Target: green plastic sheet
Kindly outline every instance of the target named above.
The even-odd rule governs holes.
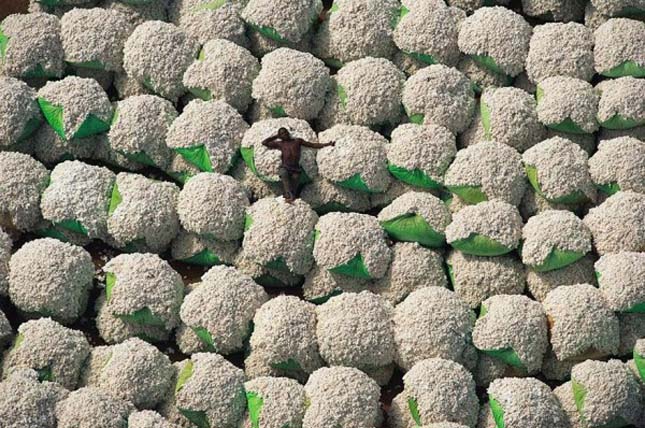
[[[46,71],[41,64],[36,64],[33,68],[25,73],[22,77],[26,79],[37,78],[44,78],[46,79],[60,77],[54,73]]]
[[[332,68],[339,69],[343,67],[345,65],[340,60],[333,58],[327,58],[322,61],[324,61],[326,65],[330,66]]]
[[[289,358],[285,361],[284,361],[276,363],[272,363],[271,366],[272,367],[276,369],[287,371],[300,371],[303,369],[302,368],[298,362],[291,358]]]
[[[404,54],[423,63],[427,65],[431,65],[439,63],[432,55],[427,54],[418,52],[414,52],[404,51]]]
[[[0,28],[0,58],[4,58],[5,56],[9,41],[9,36],[5,35],[1,27]]]
[[[344,180],[337,182],[336,184],[342,187],[348,188],[354,190],[369,193],[374,193],[367,185],[361,177],[360,173],[357,173]]]
[[[337,94],[339,98],[340,103],[342,107],[342,108],[346,108],[347,104],[347,94],[345,89],[342,85],[338,84],[337,85]]]
[[[645,68],[634,61],[626,61],[621,64],[609,70],[601,72],[600,74],[607,77],[615,78],[627,76],[632,76],[638,78],[645,77]]]
[[[288,40],[283,37],[277,30],[271,27],[256,24],[248,22],[247,23],[250,27],[262,35],[262,36],[279,43],[283,44],[288,43]]]
[[[39,97],[37,100],[44,117],[47,122],[52,128],[62,139],[67,140],[65,133],[63,119],[63,108],[59,106],[53,104],[47,100]]]
[[[287,273],[291,272],[283,257],[281,256],[273,260],[266,263],[265,267],[269,269],[271,269],[282,272],[287,272]]]
[[[59,5],[63,2],[60,0],[37,0],[37,2],[44,5],[45,6],[50,7],[54,7]]]
[[[205,249],[197,253],[190,257],[181,260],[182,262],[195,265],[208,267],[218,265],[222,263],[218,256],[209,249],[205,247]]]
[[[566,118],[566,119],[559,123],[546,124],[547,127],[554,130],[566,133],[577,134],[590,134],[584,130],[570,118]]]
[[[257,169],[255,164],[254,155],[254,147],[252,146],[250,147],[241,147],[240,152],[243,159],[249,169],[256,175],[258,175]]]
[[[424,172],[421,169],[417,168],[411,170],[391,164],[389,164],[388,167],[389,172],[396,178],[401,181],[419,188],[439,190],[443,188],[442,184],[432,179]]]
[[[269,108],[270,111],[273,118],[281,118],[289,116],[286,113],[283,106],[277,106],[275,107]]]
[[[492,139],[491,128],[491,115],[490,110],[486,103],[481,100],[480,105],[481,121],[484,132],[484,137],[487,141]]]
[[[145,307],[130,314],[113,314],[122,320],[132,324],[136,324],[140,325],[158,327],[165,327],[165,322],[161,319],[153,314],[150,308]]]
[[[205,101],[209,101],[212,100],[212,93],[210,90],[202,88],[193,87],[189,88],[188,87],[189,92],[196,96],[198,98]]]
[[[200,4],[194,8],[199,11],[208,10],[206,11],[211,11],[219,9],[221,7],[227,3],[227,0],[214,0],[206,3]],[[127,0],[130,1],[132,0]]]
[[[524,369],[524,365],[515,351],[511,348],[503,348],[505,349],[487,350],[480,350],[480,351],[509,365],[520,369]]]
[[[640,302],[642,303],[638,303],[633,306],[625,311],[623,312],[630,313],[634,313],[645,314],[645,302]]]
[[[497,428],[505,428],[504,415],[504,411],[499,402],[494,398],[489,396],[489,405]]]
[[[584,202],[589,198],[581,191],[575,191],[570,194],[555,198],[547,198],[542,191],[538,178],[538,172],[536,167],[532,165],[525,165],[525,171],[528,179],[531,185],[534,189],[536,193],[551,202],[558,204],[565,204],[572,205]]]
[[[109,303],[111,299],[113,290],[115,285],[116,285],[116,276],[115,274],[111,272],[107,272],[106,275],[105,285],[106,295],[106,302]]]
[[[211,426],[209,422],[208,417],[205,411],[199,411],[181,408],[178,408],[178,411],[187,419],[198,428],[210,428]]]
[[[619,114],[615,114],[612,118],[600,123],[601,127],[608,129],[617,130],[622,130],[631,129],[645,124],[645,120],[638,120],[631,118],[627,118]]]
[[[206,328],[202,327],[194,327],[193,330],[200,340],[206,345],[209,352],[217,352],[215,344],[211,334]]]
[[[567,250],[560,250],[554,247],[542,264],[530,267],[535,271],[540,272],[545,272],[560,269],[569,265],[577,261],[585,256],[584,253]]]
[[[179,393],[187,381],[192,377],[194,370],[194,366],[192,360],[188,359],[182,370],[180,372],[178,376],[177,381],[175,388],[175,393]]]
[[[341,274],[343,275],[361,279],[372,279],[367,268],[364,263],[361,253],[357,254],[345,264],[342,264],[328,270],[333,273]]]
[[[314,304],[319,305],[326,303],[331,298],[339,295],[342,294],[343,290],[339,288],[336,288],[330,293],[326,295],[314,298],[309,299],[310,302]]]
[[[330,202],[315,208],[316,213],[320,216],[332,212],[352,212],[349,208],[342,204],[335,202]]]
[[[394,29],[395,29],[402,18],[407,15],[410,11],[405,6],[401,6],[392,10],[392,15],[390,24],[393,30]]]
[[[207,172],[213,172],[212,164],[210,158],[210,156],[204,144],[189,147],[175,148],[174,151],[181,155],[187,162],[197,167],[200,171]]]
[[[469,55],[473,60],[483,67],[495,73],[499,74],[506,75],[505,71],[501,68],[491,56],[485,55]]]
[[[59,222],[54,223],[54,226],[63,229],[76,233],[86,236],[90,235],[87,230],[78,220],[71,219],[67,219]]]
[[[140,164],[152,167],[157,167],[156,163],[152,160],[148,154],[143,151],[141,151],[134,153],[128,153],[120,151],[122,155],[131,160]]]
[[[113,186],[110,199],[108,206],[108,215],[111,216],[115,212],[119,205],[122,201],[122,197],[119,191],[118,186],[116,183]]]
[[[38,375],[38,380],[41,382],[53,382],[55,381],[55,377],[52,372],[51,367],[47,366],[48,367],[41,368],[36,370],[36,371]]]
[[[81,125],[75,133],[74,132],[73,138],[85,138],[94,135],[100,134],[109,131],[110,127],[110,123],[102,120],[93,114],[89,113]]]
[[[410,122],[415,124],[422,125],[424,122],[424,114],[417,113],[419,114],[414,114],[408,115]]]
[[[573,378],[572,379],[572,389],[574,397],[575,404],[579,414],[584,420],[584,402],[587,392],[586,388],[580,383]]]
[[[421,215],[413,213],[407,213],[397,217],[386,221],[382,221],[381,225],[386,232],[394,239],[398,241],[411,242],[417,242],[422,245],[428,247],[442,247],[445,243],[445,235],[434,230]]]
[[[601,184],[597,185],[597,188],[602,192],[609,196],[610,196],[616,193],[621,190],[619,184],[615,182],[611,182],[613,183]]]
[[[251,391],[247,391],[246,396],[248,412],[251,423],[251,428],[260,428],[260,417],[262,409],[264,402],[262,397],[258,393]]]
[[[512,251],[512,249],[507,247],[492,239],[480,234],[472,233],[468,238],[457,240],[449,244],[452,246],[452,247],[466,254],[490,257],[503,255]]]
[[[634,360],[636,366],[641,379],[645,382],[645,356],[639,354],[634,350],[633,354]]]
[[[420,414],[418,407],[418,403],[416,399],[416,398],[409,397],[407,401],[408,407],[410,414],[416,425],[416,427],[421,427],[422,425]]]
[[[484,201],[487,201],[488,199],[485,193],[481,190],[481,186],[477,185],[455,185],[451,186],[446,186],[448,190],[452,193],[456,195],[469,204],[477,204]]]

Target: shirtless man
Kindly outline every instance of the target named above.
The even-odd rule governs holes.
[[[318,144],[309,142],[299,138],[293,138],[286,128],[280,128],[275,136],[269,137],[261,143],[269,149],[281,150],[281,155],[282,163],[279,171],[279,175],[282,182],[286,201],[290,203],[294,201],[298,196],[300,178],[302,170],[300,165],[301,147],[307,147],[317,149],[329,146],[334,146],[336,142],[332,142],[325,144]]]

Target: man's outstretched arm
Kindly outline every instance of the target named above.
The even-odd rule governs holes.
[[[297,139],[298,143],[303,146],[306,147],[318,149],[330,146],[334,146],[335,145],[334,141],[327,143],[324,144],[312,143],[302,139]]]
[[[279,137],[277,136],[272,136],[262,141],[262,145],[272,149],[278,149],[280,148],[280,144],[278,143]]]

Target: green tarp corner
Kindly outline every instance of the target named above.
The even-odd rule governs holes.
[[[44,117],[47,122],[52,128],[63,140],[67,140],[65,134],[63,119],[63,108],[59,106],[53,104],[47,100],[39,97],[37,100]]]
[[[490,257],[503,255],[512,251],[512,249],[505,246],[494,240],[480,234],[472,233],[468,238],[457,240],[449,244],[463,253],[478,256],[483,256]]]
[[[489,397],[489,406],[491,410],[492,415],[496,425],[496,428],[505,428],[504,415],[504,411],[500,404],[497,400],[490,396]]]
[[[481,186],[477,185],[455,185],[451,186],[446,186],[449,191],[459,197],[464,201],[469,204],[477,204],[488,200],[486,194],[481,190]]]
[[[342,264],[328,270],[333,273],[341,274],[343,275],[361,279],[372,279],[367,268],[364,263],[363,258],[361,254],[354,255],[354,257],[344,264]]]
[[[445,243],[445,235],[434,230],[421,215],[413,213],[407,213],[392,219],[380,222],[383,229],[394,239],[398,241],[411,242],[417,242],[422,245],[429,247],[442,247]]]
[[[420,169],[416,168],[411,170],[391,164],[389,164],[388,167],[389,172],[397,179],[405,183],[421,188],[438,190],[442,188],[442,184],[432,179]]]
[[[251,428],[260,428],[260,417],[262,409],[264,402],[262,398],[258,393],[251,391],[247,391],[246,396],[249,418],[251,422]]]
[[[208,267],[218,265],[222,263],[218,256],[209,249],[206,248],[201,251],[197,253],[190,257],[181,260],[182,262],[195,265]]]
[[[189,163],[197,167],[200,171],[207,172],[213,172],[212,164],[210,158],[209,154],[204,144],[196,145],[197,146],[176,148],[173,150],[180,155]]]
[[[567,250],[561,250],[554,248],[549,254],[542,264],[530,267],[535,271],[540,272],[545,272],[560,269],[569,265],[577,261],[585,256],[585,253]]]

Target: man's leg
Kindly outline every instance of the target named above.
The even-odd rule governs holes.
[[[279,171],[279,176],[283,186],[284,196],[285,200],[290,201],[294,201],[295,197],[291,192],[291,178],[289,173],[286,168],[280,166]]]
[[[301,174],[298,170],[298,172],[292,172],[290,175],[290,181],[291,187],[290,192],[293,197],[294,200],[298,198],[299,194],[300,180]]]

